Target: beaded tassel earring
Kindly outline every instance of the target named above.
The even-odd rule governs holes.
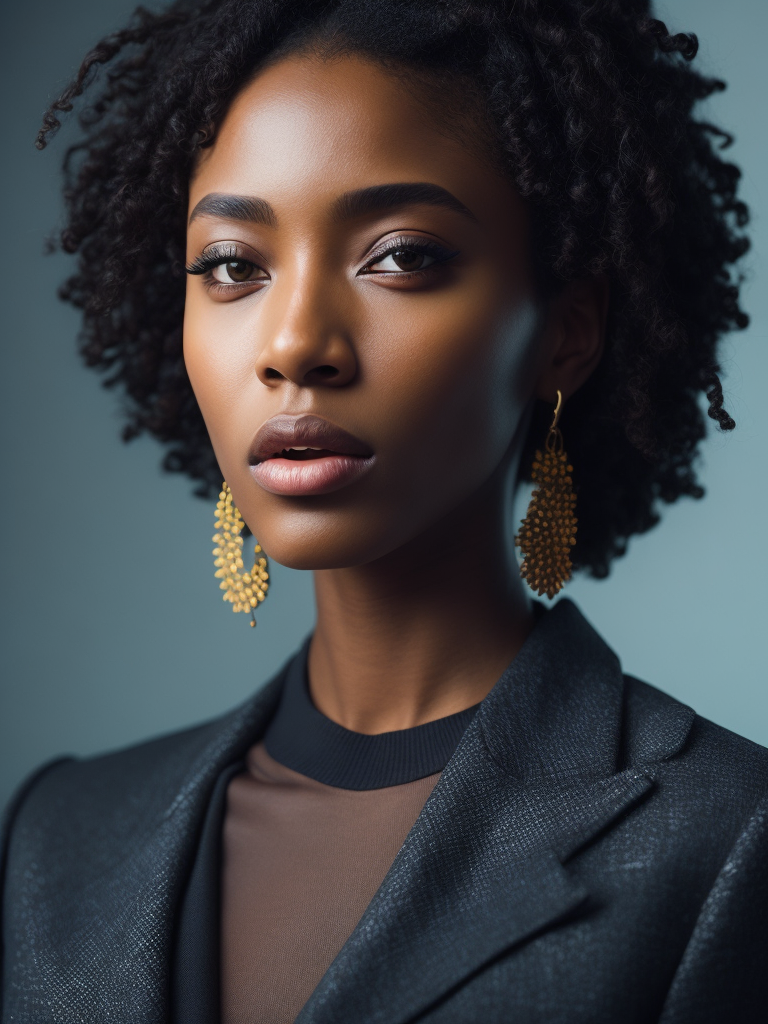
[[[561,432],[557,427],[562,405],[562,395],[558,389],[553,420],[546,439],[544,453],[537,449],[532,469],[532,481],[538,485],[533,492],[526,516],[515,539],[515,545],[520,548],[524,556],[520,571],[521,575],[539,596],[546,594],[551,600],[571,577],[572,564],[569,555],[576,538],[577,521],[574,511],[576,503],[572,479],[573,466],[568,463]]]
[[[216,508],[216,533],[212,539],[218,545],[213,550],[217,570],[214,576],[221,579],[220,588],[224,591],[223,600],[232,603],[234,612],[251,612],[251,627],[256,627],[255,608],[265,598],[268,587],[268,563],[260,545],[256,543],[252,571],[244,573],[240,572],[244,565],[242,555],[243,540],[240,534],[245,524],[238,509],[234,505],[229,485],[223,482]]]

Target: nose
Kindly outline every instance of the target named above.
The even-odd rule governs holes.
[[[267,339],[257,358],[256,373],[263,384],[274,387],[286,381],[298,386],[320,386],[339,387],[349,384],[357,375],[358,363],[349,328],[331,300],[331,296],[305,282],[294,287],[286,284],[286,294],[281,296],[277,288],[270,297],[270,326],[267,330]]]

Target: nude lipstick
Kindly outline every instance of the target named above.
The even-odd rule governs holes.
[[[373,467],[375,456],[369,446],[340,427],[318,416],[310,414],[295,415],[281,413],[265,422],[254,437],[248,457],[251,474],[257,483],[271,493],[290,496],[308,496],[326,494],[344,487],[356,481]]]

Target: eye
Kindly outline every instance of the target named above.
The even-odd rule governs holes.
[[[219,264],[211,268],[211,275],[214,280],[221,284],[243,283],[253,280],[262,279],[266,276],[262,270],[249,261],[238,259]]]
[[[256,284],[260,287],[268,282],[271,278],[263,266],[244,256],[239,246],[233,243],[210,245],[185,268],[188,274],[201,276],[205,286],[213,297],[222,298],[232,298],[254,291]]]
[[[406,248],[399,248],[389,252],[383,257],[367,265],[368,272],[416,272],[425,269],[436,262],[435,257],[419,250]]]
[[[372,252],[365,265],[359,273],[366,275],[388,275],[391,282],[401,277],[404,283],[411,281],[415,283],[423,273],[425,278],[458,255],[458,251],[450,249],[433,239],[402,236],[387,239]]]

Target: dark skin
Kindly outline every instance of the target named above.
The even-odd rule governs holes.
[[[314,570],[318,617],[308,662],[312,700],[324,714],[349,729],[371,734],[410,727],[457,712],[482,700],[522,645],[532,625],[530,603],[505,535],[511,489],[534,396],[554,402],[558,388],[566,401],[590,375],[602,353],[608,289],[601,280],[575,282],[545,303],[532,277],[528,211],[477,138],[459,138],[419,96],[417,87],[357,56],[327,60],[301,55],[284,59],[261,73],[235,98],[214,145],[203,153],[190,185],[188,262],[215,246],[230,262],[189,278],[183,340],[187,368],[221,468],[242,515],[271,558],[290,567]],[[318,415],[362,439],[376,456],[372,469],[359,479],[330,493],[302,497],[272,493],[254,480],[248,465],[248,449],[258,428],[278,413]],[[450,194],[404,198],[392,207],[340,211],[340,197],[379,185],[427,183]],[[270,205],[250,204],[248,218],[197,206],[210,194],[257,198]]]

